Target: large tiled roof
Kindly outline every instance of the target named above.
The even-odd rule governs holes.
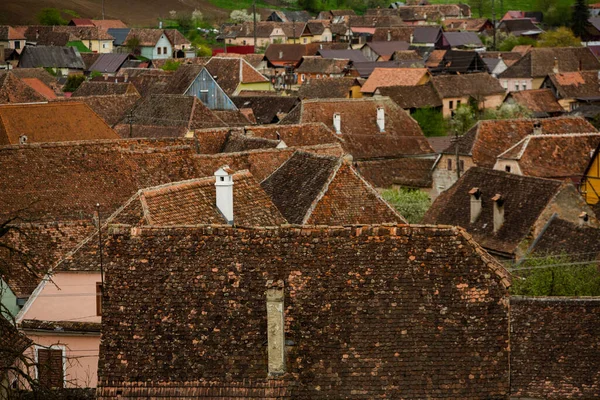
[[[374,93],[379,87],[394,86],[415,86],[422,82],[429,73],[426,68],[375,68],[361,88],[361,92],[366,93]]]
[[[341,74],[345,73],[350,63],[350,59],[329,59],[316,56],[304,56],[301,63],[295,72],[299,74],[305,73],[324,74]]]
[[[106,30],[93,26],[53,26],[52,29],[55,32],[61,33],[65,33],[69,34],[69,41],[75,41],[80,40],[84,41],[91,40],[108,40],[110,41],[114,39]]]
[[[597,396],[600,385],[600,350],[596,333],[600,328],[600,299],[591,297],[510,297],[511,317],[511,389],[513,398],[593,398]]]
[[[600,63],[588,47],[569,47],[567,48],[532,48],[519,60],[499,75],[499,78],[542,78],[554,72],[555,64],[555,60],[558,64],[558,69],[560,73],[569,72],[595,70],[600,70]]]
[[[540,123],[542,134],[586,133],[598,131],[588,121],[579,117],[563,117],[559,118],[507,120],[490,120],[480,121],[463,136],[459,139],[459,153],[465,155],[471,155],[476,165],[493,169],[497,156],[527,136],[534,133],[534,124]],[[454,154],[454,144],[443,152],[445,153]]]
[[[179,46],[183,45],[188,47],[191,46],[191,43],[179,30],[175,29],[165,29],[165,33],[169,40],[172,44],[174,46]]]
[[[375,29],[372,40],[375,41],[387,41],[388,39],[392,41],[397,41],[410,42],[411,35],[413,34],[415,27],[413,26],[397,26],[393,27],[380,27]]]
[[[46,101],[46,98],[10,72],[0,72],[0,104],[21,103],[27,103],[42,102]]]
[[[78,51],[72,47],[48,46],[26,46],[21,54],[19,62],[19,68],[35,68],[39,67],[58,68],[65,68],[83,70],[85,69],[85,65]]]
[[[529,177],[477,167],[473,167],[468,170],[452,187],[440,194],[425,215],[424,223],[455,225],[463,227],[485,248],[506,254],[514,253],[518,245],[528,236],[543,210],[547,207],[550,202],[563,188],[565,184],[560,181]],[[504,199],[504,223],[497,232],[493,232],[493,197],[498,194]],[[469,193],[473,188],[477,188],[481,191],[482,207],[481,214],[474,223],[470,222],[470,207],[471,197]]]
[[[486,73],[479,73],[455,75],[440,75],[432,77],[432,81],[435,88],[442,98],[459,97],[471,96],[477,98],[480,96],[486,96],[504,94],[505,90],[501,85],[499,80]]]
[[[305,100],[281,121],[281,124],[293,124],[313,122],[321,122],[333,130],[333,115],[339,112],[341,120],[341,138],[344,142],[343,147],[356,159],[363,159],[404,155],[428,154],[433,152],[422,133],[417,123],[411,117],[389,98],[383,97],[379,98],[312,100]],[[378,107],[383,107],[385,114],[385,132],[381,132],[376,122]]]
[[[424,85],[408,86],[388,86],[380,87],[379,91],[381,95],[390,97],[394,102],[404,109],[435,107],[442,107],[442,100],[430,81]]]
[[[331,78],[311,79],[304,82],[299,88],[298,95],[301,99],[313,99],[336,98],[344,98],[349,96],[350,89],[355,85],[356,78],[352,77],[344,77],[342,78]]]
[[[536,89],[532,90],[528,90],[512,92],[509,95],[515,102],[525,107],[536,115],[537,114],[544,114],[546,115],[556,113],[563,113],[564,109],[558,102],[556,98],[550,89]]]
[[[592,261],[596,261],[600,255],[600,230],[596,227],[574,223],[557,217],[553,217],[536,240],[531,252],[536,257],[543,257],[549,255],[564,257],[568,258],[569,262]]]
[[[125,61],[129,59],[130,55],[126,53],[108,53],[104,54],[99,54],[95,61],[87,67],[88,71],[94,71],[102,73],[114,73],[118,71]]]
[[[106,276],[107,300],[103,308],[98,399],[147,397],[210,398],[324,399],[329,398],[427,398],[445,395],[456,398],[496,396],[505,397],[508,393],[508,293],[509,277],[505,270],[459,228],[397,225],[355,227],[298,227],[233,229],[225,227],[138,228],[115,227],[107,247],[109,269]],[[267,356],[267,321],[265,289],[283,288],[287,371],[279,377],[268,377]],[[433,377],[428,384],[417,384],[424,376]]]
[[[26,337],[25,335],[18,331],[16,327],[4,317],[4,314],[0,314],[0,371],[7,372],[12,366],[16,359],[20,357],[27,348],[32,344],[32,340]]]
[[[26,78],[34,78],[38,79],[44,83],[44,84],[53,89],[56,89],[57,85],[57,79],[52,75],[42,68],[16,68],[11,70],[11,73],[21,79]]]
[[[112,19],[104,19],[102,20],[92,20],[92,23],[97,27],[106,30],[110,29],[114,29],[127,28],[126,24],[120,20]]]
[[[513,146],[498,156],[498,160],[516,160],[523,175],[556,179],[573,178],[577,180],[583,176],[595,150],[600,143],[600,133],[565,134],[559,135],[529,135]]]
[[[285,115],[293,109],[299,102],[298,98],[293,96],[246,96],[242,97],[231,97],[232,100],[238,109],[251,108],[258,124],[269,124],[278,122],[281,114]]]
[[[177,94],[182,95],[187,91],[203,68],[203,64],[184,64],[179,66],[175,72],[169,77],[167,84],[163,92],[165,94]]]
[[[139,45],[147,47],[149,46],[154,47],[157,43],[160,38],[164,35],[170,40],[166,34],[164,30],[160,29],[138,28],[132,28],[129,32],[124,42],[126,44],[131,39],[135,38],[139,41]]]
[[[436,160],[432,157],[405,157],[403,158],[358,161],[354,164],[361,175],[370,183],[374,186],[380,188],[388,188],[395,185],[399,186],[417,188],[431,188],[432,184],[432,169]]]
[[[131,68],[121,68],[117,74],[119,81],[129,81],[134,84],[139,93],[144,97],[154,94],[165,94],[173,74],[172,72],[164,71],[161,69]]]
[[[377,55],[381,56],[383,60],[389,60],[393,54],[397,51],[407,51],[410,45],[408,41],[385,41],[373,41],[364,45],[371,48]]]
[[[26,135],[28,143],[45,142],[56,142],[80,140],[105,139],[119,138],[117,134],[95,113],[86,105],[82,103],[70,103],[52,102],[54,103],[42,104],[7,105],[0,106],[0,145],[18,144],[21,136]]]
[[[548,78],[556,89],[557,93],[560,98],[570,98],[594,101],[600,100],[600,92],[599,71],[576,71],[574,72],[567,72],[555,74],[549,74]]]
[[[339,157],[323,156],[298,151],[271,175],[261,183],[262,186],[287,220],[294,224],[308,224],[330,225],[362,223],[400,222],[404,220],[348,165]]]
[[[52,88],[48,86],[38,78],[21,78],[21,81],[34,90],[46,100],[52,100],[57,98],[56,92]]]
[[[205,66],[217,82],[227,95],[232,95],[235,91],[240,83],[247,83],[268,82],[268,79],[261,75],[258,71],[242,58],[213,57]]]

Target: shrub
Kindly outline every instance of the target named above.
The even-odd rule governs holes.
[[[392,205],[409,223],[413,224],[420,223],[431,204],[431,200],[428,194],[418,189],[401,188],[399,189],[387,189],[382,192],[382,197]]]

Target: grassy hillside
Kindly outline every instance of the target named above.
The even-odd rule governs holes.
[[[201,10],[206,17],[217,22],[223,22],[228,18],[230,10],[250,7],[253,0],[105,0],[105,14],[106,18],[120,19],[132,26],[155,26],[159,18],[168,18],[170,10],[174,10],[181,13],[190,13],[196,9]],[[83,18],[100,18],[102,14],[102,0],[0,0],[0,24],[36,24],[36,15],[42,8],[49,7],[72,11]],[[257,8],[278,8],[283,4],[276,0],[257,0]],[[63,18],[68,19],[72,18],[66,13]]]
[[[499,20],[503,14],[510,10],[538,11],[538,6],[537,8],[538,1],[532,0],[495,0],[496,16]],[[485,16],[491,18],[492,12],[491,0],[484,0],[484,6],[483,8]],[[558,5],[568,7],[574,4],[574,0],[556,0]],[[457,1],[437,0],[428,0],[433,4],[441,4],[454,3]],[[474,17],[479,17],[476,7],[471,2],[467,1],[466,2],[471,5]]]

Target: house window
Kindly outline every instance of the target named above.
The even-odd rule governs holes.
[[[571,111],[576,110],[579,106],[579,104],[575,102],[574,102],[570,104],[570,109]]]
[[[349,98],[353,98],[353,91],[351,90],[349,90],[349,95],[348,96]]]
[[[305,74],[301,74],[301,81],[304,82],[305,80]]]
[[[507,80],[503,80],[503,83],[502,84],[504,89],[507,90],[508,88],[508,82]]]
[[[209,95],[209,91],[207,90],[200,90],[199,96],[199,100],[203,103],[206,104],[208,103]]]
[[[163,54],[165,54],[166,56],[167,52],[167,47],[163,47]]]
[[[452,110],[454,105],[454,102],[453,101],[449,101],[449,109]]]
[[[521,84],[522,90],[527,90],[527,83],[526,81],[522,81]]]
[[[507,165],[505,167],[505,172],[509,172],[510,174],[511,170],[511,166]]]
[[[449,159],[447,161],[447,170],[451,171],[452,169],[452,161],[453,160]]]
[[[457,100],[456,103],[457,108],[460,107],[461,104],[461,100]]]
[[[47,388],[64,388],[64,372],[63,349],[59,348],[47,348],[37,347],[37,366],[38,380],[41,386]]]
[[[322,78],[321,77],[320,74],[317,74],[316,77],[318,79]]]
[[[303,43],[306,44],[307,42],[307,38],[303,38]]]
[[[519,91],[519,82],[515,82],[515,91]]]
[[[459,161],[460,171],[464,172],[465,169],[464,164],[464,160],[461,160]]]
[[[102,45],[105,50],[107,48],[107,44],[106,43],[102,43],[104,44]]]
[[[96,285],[96,315],[101,317],[102,313],[102,286],[101,282],[97,282]]]
[[[19,49],[21,48],[21,44],[20,41],[15,41],[14,43],[14,47],[15,49]]]
[[[157,54],[160,55],[161,55],[161,49],[159,46],[157,49]]]

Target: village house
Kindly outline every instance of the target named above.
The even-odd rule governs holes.
[[[510,92],[507,95],[504,101],[505,104],[517,104],[524,107],[528,110],[532,112],[534,118],[539,118],[556,117],[565,113],[564,109],[558,101],[550,89],[537,89],[535,90],[529,90]]]
[[[309,227],[255,228],[239,229],[215,226],[151,228],[114,227],[107,248],[107,262],[114,266],[107,272],[98,392],[98,399],[129,398],[144,396],[211,396],[277,398],[388,397],[426,398],[445,391],[456,397],[505,397],[508,393],[508,287],[511,281],[507,272],[475,244],[461,229],[450,227],[411,227],[403,225],[348,227],[344,228]],[[427,385],[410,385],[421,378],[424,370],[437,378]],[[137,283],[146,278],[152,269],[155,290]],[[465,383],[448,388],[443,382],[463,379]],[[443,310],[445,316],[433,325],[429,322]],[[418,262],[417,270],[400,266]],[[466,318],[471,322],[466,326],[455,321]],[[395,375],[396,383],[380,378]],[[442,266],[452,260],[452,272]],[[370,366],[367,372],[362,372],[365,362]],[[260,251],[252,244],[261,241]],[[408,359],[415,367],[406,368]],[[449,342],[454,351],[448,352]],[[235,354],[235,362],[228,361]]]
[[[160,29],[144,29],[133,28],[129,32],[124,42],[124,46],[131,46],[135,53],[136,49],[141,56],[151,60],[160,59],[168,59],[173,58],[173,54],[174,46],[164,30]]]
[[[362,176],[372,185],[379,188],[386,188],[395,185],[403,185],[411,187],[431,188],[431,170],[434,160],[434,155],[417,122],[389,98],[380,97],[356,99],[326,99],[304,100],[281,121],[280,125],[316,122],[324,123],[342,139],[344,150],[352,156],[354,165]]]
[[[496,163],[499,155],[529,135],[584,133],[597,132],[596,128],[584,119],[576,117],[563,117],[559,118],[531,119],[496,120],[485,120],[477,122],[469,131],[458,139],[458,167],[457,163],[457,150],[454,143],[444,150],[436,162],[433,173],[434,187],[436,193],[440,193],[449,188],[457,181],[457,174],[462,174],[473,166],[477,166],[492,169]]]
[[[365,44],[360,49],[366,57],[368,61],[388,61],[392,58],[393,54],[397,51],[404,51],[409,49],[409,43],[404,41],[383,41],[381,42],[373,41]]]
[[[596,212],[600,212],[599,202],[600,200],[600,145],[593,151],[595,152],[591,155],[591,159],[585,170],[580,185],[581,194],[589,205],[593,206]]]
[[[571,181],[574,185],[578,185],[582,178],[595,150],[600,144],[600,133],[585,133],[529,135],[497,157],[494,169],[521,175],[552,179],[567,180]]]
[[[79,97],[63,98],[55,99],[62,102],[73,102],[84,103],[90,108],[112,128],[114,129],[117,124],[127,116],[141,98],[137,91],[133,93],[117,94],[108,94],[88,95]]]
[[[330,20],[333,24],[337,24],[344,21],[344,17],[356,15],[355,11],[350,9],[344,10],[336,10],[322,11],[317,15],[316,20]]]
[[[561,218],[577,224],[580,216],[584,212],[594,219],[593,223],[597,224],[593,212],[571,183],[559,180],[553,180],[524,176],[472,166],[452,187],[439,195],[425,215],[423,223],[455,225],[465,228],[481,246],[496,257],[507,260],[521,258],[526,252],[530,244],[540,233],[553,214],[557,214]]]
[[[353,77],[333,78],[326,77],[318,80],[312,80],[304,82],[300,87],[298,91],[298,97],[301,99],[310,99],[343,98],[362,98],[361,85],[357,78]]]
[[[114,38],[105,30],[94,26],[88,26],[84,27],[76,26],[54,26],[52,32],[68,34],[69,36],[69,42],[80,41],[92,52],[97,53],[112,53],[113,49],[113,42]]]
[[[426,68],[375,68],[369,77],[364,83],[361,88],[361,92],[366,96],[372,96],[378,94],[378,89],[391,86],[419,86],[428,83],[431,79],[431,75]]]
[[[314,43],[329,42],[333,42],[333,34],[329,26],[329,21],[308,21],[305,26],[300,38],[299,42],[303,44]]]
[[[23,33],[7,25],[0,25],[0,48],[17,50],[20,53],[25,46],[25,41],[26,39]]]
[[[476,32],[460,31],[462,32],[443,32],[435,45],[436,49],[472,49],[480,51],[486,49]]]
[[[266,48],[268,45],[276,43],[300,43],[299,39],[304,31],[306,23],[302,22],[285,22],[258,21],[256,31],[257,43],[254,43],[254,30],[252,22],[246,22],[239,24],[224,27],[221,33],[217,38],[217,40],[225,41],[226,44],[231,45],[254,46]]]
[[[86,105],[82,103],[66,103],[55,102],[39,104],[12,104],[0,106],[0,145],[10,145],[49,142],[58,142],[101,139],[115,139],[119,136],[96,114]]]
[[[474,32],[481,35],[493,35],[493,30],[494,26],[491,21],[487,18],[459,18],[455,19],[451,18],[446,18],[443,22],[444,30],[448,32],[459,31],[463,31]]]
[[[276,124],[286,115],[299,103],[299,98],[292,96],[240,96],[230,98],[237,108],[241,110],[246,109],[251,109],[257,124],[259,125],[266,124]]]
[[[0,71],[0,105],[14,103],[33,103],[46,101],[46,98],[16,76],[10,71],[4,72]]]
[[[541,88],[543,82],[549,74],[584,71],[600,70],[600,62],[588,48],[584,47],[578,48],[530,48],[524,56],[508,68],[502,73],[498,77],[502,85],[507,92],[536,89]]]
[[[404,110],[412,114],[420,109],[435,109],[441,114],[443,105],[442,100],[431,82],[425,83],[427,84],[412,86],[405,86],[401,85],[380,87],[377,91],[379,95],[389,97]]]
[[[600,79],[599,77],[600,71],[578,71],[574,72],[554,73],[548,75],[541,85],[542,88],[550,89],[554,95],[558,100],[558,102],[567,112],[576,110],[579,106],[600,101]]]
[[[448,117],[452,116],[458,107],[474,102],[479,109],[492,109],[501,105],[504,99],[505,93],[498,80],[494,78],[487,73],[472,73],[474,74],[456,75],[438,75],[431,78],[433,85],[443,102],[443,113],[444,117]]]
[[[442,52],[437,52],[428,58],[427,65],[432,74],[468,74],[476,72],[487,72],[486,64],[477,51],[459,50],[447,50]],[[438,63],[437,61],[439,56],[442,56]]]
[[[497,31],[505,34],[514,36],[518,37],[522,36],[527,37],[534,39],[538,38],[540,34],[544,32],[529,18],[523,18],[519,19],[509,19],[501,21],[500,22],[497,27]]]
[[[245,60],[242,58],[212,57],[205,65],[206,69],[212,76],[221,89],[229,96],[235,96],[242,91],[273,91],[274,89],[270,81]]]
[[[350,60],[346,59],[329,59],[316,56],[304,56],[301,61],[299,66],[294,70],[298,77],[298,85],[313,79],[330,78],[339,78],[343,77],[347,74],[350,63]]]
[[[47,46],[26,46],[21,54],[17,68],[46,68],[50,69],[59,75],[65,76],[73,74],[82,74],[85,69],[85,65],[78,50],[73,47]]]

